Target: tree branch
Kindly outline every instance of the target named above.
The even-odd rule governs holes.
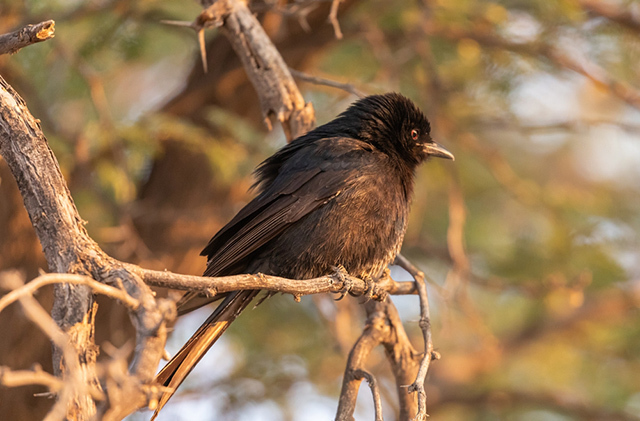
[[[176,313],[167,300],[156,301],[151,291],[136,274],[123,270],[123,265],[105,254],[86,232],[56,160],[41,130],[39,123],[29,112],[24,101],[0,76],[0,153],[6,161],[16,180],[35,230],[41,242],[50,270],[60,273],[72,273],[85,275],[123,290],[141,305],[129,313],[137,333],[136,348],[130,371],[140,383],[151,381],[163,353],[166,336],[166,320]],[[84,281],[79,284],[69,283],[55,283],[52,315],[55,322],[46,327],[58,326],[65,335],[77,354],[75,361],[81,365],[80,371],[89,375],[96,372],[95,365],[97,354],[93,338],[93,319],[95,312],[91,288]],[[68,391],[72,398],[60,395],[54,409],[58,410],[64,402],[75,402],[66,406],[67,418],[87,419],[96,414],[95,400],[87,399],[78,388]],[[59,340],[54,340],[54,370],[56,375],[62,376],[69,365],[68,358],[64,357],[65,365],[61,364],[64,351]],[[129,397],[126,411],[131,412],[144,404],[146,398],[138,387],[135,391],[124,394]],[[95,379],[85,379],[84,384],[98,383]],[[21,295],[21,302],[32,297]]]
[[[35,291],[45,286],[50,285],[64,283],[78,285],[85,285],[90,287],[92,291],[112,298],[118,300],[132,310],[137,310],[140,305],[139,301],[131,297],[124,290],[107,285],[101,283],[87,276],[70,274],[43,274],[23,286],[8,293],[0,299],[0,313],[10,304],[27,295],[33,295]],[[6,275],[0,272],[0,285],[6,284]]]
[[[222,277],[206,277],[178,274],[167,271],[154,271],[123,263],[127,270],[137,274],[148,285],[159,287],[199,292],[212,295],[230,291],[259,289],[290,294],[297,296],[324,293],[343,293],[347,287],[352,295],[361,295],[367,292],[367,283],[361,279],[342,274],[336,274],[305,280],[296,280],[261,274],[245,274]],[[388,278],[378,285],[380,290],[393,295],[404,295],[416,293],[413,282],[397,282]],[[375,293],[373,298],[378,299],[382,297]]]
[[[375,417],[375,421],[383,421],[382,406],[379,388],[376,378],[372,374],[367,371],[362,369],[358,369],[353,372],[353,376],[362,379],[362,378],[366,379],[370,387],[372,394],[374,402]]]
[[[353,374],[364,369],[365,362],[373,348],[379,345],[383,346],[395,378],[400,407],[399,419],[407,420],[412,418],[417,411],[417,401],[414,394],[408,393],[407,386],[413,382],[419,369],[420,354],[416,352],[410,342],[396,309],[391,300],[387,299],[383,301],[370,301],[365,304],[367,319],[364,331],[350,352],[346,367],[336,416],[335,420],[352,420],[358,392],[362,377]]]
[[[272,130],[271,118],[276,118],[281,123],[287,139],[291,140],[309,131],[315,124],[315,113],[312,104],[305,102],[292,77],[288,67],[257,19],[242,0],[217,0],[210,5],[192,22],[164,22],[169,24],[190,27],[198,33],[201,54],[206,72],[207,62],[204,41],[204,30],[208,28],[220,28],[231,44],[242,63],[246,72],[258,95],[265,124]]]
[[[363,92],[358,89],[351,84],[338,82],[336,81],[324,78],[313,76],[303,72],[289,68],[289,70],[293,77],[303,81],[318,85],[321,85],[335,88],[343,90],[349,93],[358,97],[358,98],[362,98],[366,96]]]
[[[382,343],[384,337],[388,335],[388,326],[385,322],[385,316],[383,311],[371,311],[368,315],[364,331],[354,345],[349,355],[346,366],[338,406],[336,417],[336,421],[349,421],[353,420],[358,391],[361,382],[363,377],[355,374],[364,371],[366,360],[373,349]]]
[[[48,40],[54,37],[55,23],[52,19],[33,25],[28,25],[20,29],[10,33],[0,35],[0,55],[5,54],[13,54],[23,48],[32,44]]]
[[[64,385],[64,381],[44,371],[39,365],[32,370],[12,370],[8,367],[0,366],[0,384],[6,387],[16,387],[30,385],[41,385],[47,387],[50,392],[55,393],[62,389]]]
[[[430,311],[428,295],[424,273],[416,268],[410,261],[400,254],[396,258],[396,263],[409,272],[414,279],[417,286],[420,300],[420,315],[419,325],[422,332],[425,349],[415,381],[408,388],[409,393],[416,392],[418,396],[418,409],[414,421],[424,421],[428,418],[427,407],[427,397],[424,385],[431,361],[439,359],[440,355],[434,349],[431,332]]]

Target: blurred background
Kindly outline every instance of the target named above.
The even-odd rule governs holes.
[[[433,161],[419,170],[411,217],[402,252],[429,275],[435,347],[443,358],[433,364],[427,381],[429,412],[433,420],[640,420],[640,132],[640,2],[579,0],[425,1],[343,0],[337,13],[344,38],[337,39],[327,17],[332,2],[314,0],[249,2],[289,66],[312,75],[350,84],[367,94],[398,91],[414,99],[431,119],[434,138],[455,153],[456,163]],[[215,31],[206,32],[209,72],[204,75],[193,31],[160,23],[161,19],[192,21],[202,9],[194,0],[28,0],[0,0],[0,34],[50,18],[56,20],[56,38],[0,58],[0,74],[24,97],[52,146],[89,232],[111,256],[149,268],[201,275],[206,261],[198,254],[210,237],[250,199],[251,169],[286,142],[280,126],[267,134],[257,97],[228,42]],[[298,304],[289,296],[277,296],[240,318],[200,364],[158,419],[165,420],[323,420],[334,418],[346,356],[364,326],[357,298],[305,297]],[[0,158],[0,269],[19,268],[31,279],[47,266],[9,170]],[[1,314],[0,364],[17,369],[39,364],[51,371],[50,343],[12,306]],[[42,388],[0,389],[0,419],[41,420],[53,401],[32,395]],[[125,310],[101,298],[97,324],[97,343],[122,346],[132,339]],[[299,81],[306,100],[313,102],[319,125],[331,119],[357,98],[345,91]],[[381,383],[385,419],[394,420],[397,407],[393,380],[381,349],[368,362]],[[393,297],[417,349],[421,350],[417,297]],[[173,354],[208,314],[206,309],[179,320],[167,346]],[[355,419],[373,420],[372,404],[364,385]],[[52,291],[44,289],[37,298],[50,307]],[[130,420],[148,420],[149,411],[131,415]],[[410,280],[409,275],[394,268],[396,280]]]

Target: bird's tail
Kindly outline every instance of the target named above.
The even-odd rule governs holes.
[[[234,292],[227,296],[224,300],[199,328],[189,340],[156,376],[156,383],[168,388],[161,396],[151,421],[155,419],[159,412],[172,396],[183,381],[210,348],[220,337],[227,328],[248,305],[260,290],[247,290]]]

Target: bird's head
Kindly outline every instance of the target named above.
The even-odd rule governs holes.
[[[404,162],[416,165],[431,156],[454,160],[453,154],[432,140],[430,133],[430,124],[426,117],[418,107],[409,99],[398,93],[388,93],[383,95],[375,95],[366,97],[356,102],[343,113],[342,117],[354,122],[357,129],[356,137],[369,143],[376,148],[393,157],[399,157]]]

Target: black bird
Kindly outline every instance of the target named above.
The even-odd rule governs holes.
[[[330,274],[335,266],[342,265],[349,274],[364,279],[378,279],[400,250],[407,223],[416,167],[430,156],[453,159],[453,155],[431,139],[429,121],[412,101],[397,93],[366,97],[356,102],[335,119],[294,140],[258,166],[255,172],[258,195],[212,238],[201,254],[208,257],[205,276],[222,276],[246,273],[261,273],[302,280]],[[223,301],[189,340],[156,377],[157,382],[172,389],[161,397],[154,418],[188,374],[232,322],[258,294],[259,290],[248,290],[207,298],[188,292],[178,304],[181,314],[223,297]]]

